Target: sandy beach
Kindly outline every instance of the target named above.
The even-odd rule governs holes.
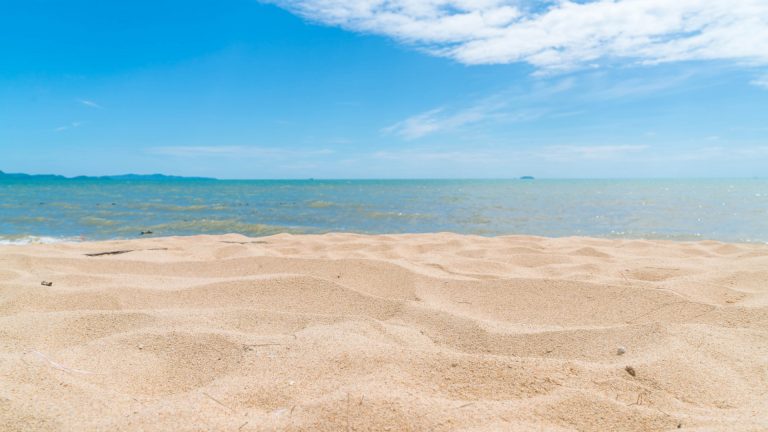
[[[334,234],[309,236],[285,235],[257,238],[236,235],[153,238],[119,241],[0,246],[0,431],[102,430],[249,431],[272,430],[345,431],[519,431],[768,430],[768,245],[580,238],[501,237],[491,238],[451,234],[377,235]]]

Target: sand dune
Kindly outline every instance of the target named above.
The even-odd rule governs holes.
[[[478,237],[449,234],[374,236],[333,234],[318,236],[280,235],[256,239],[236,235],[185,237],[52,245],[0,246],[0,431],[94,430],[288,430],[327,431],[514,430],[527,431],[768,430],[768,246],[700,242],[690,243],[582,238]]]

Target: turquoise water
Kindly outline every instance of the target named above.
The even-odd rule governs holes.
[[[768,242],[768,179],[736,180],[375,180],[220,181],[193,180],[159,181],[71,180],[0,180],[0,242],[23,242],[32,239],[88,239],[135,238],[148,229],[155,235],[213,234],[234,232],[252,236],[280,233],[321,233],[335,231],[367,233],[410,233],[446,231],[484,235],[527,234],[546,236],[586,236],[688,240],[705,239],[747,242]]]

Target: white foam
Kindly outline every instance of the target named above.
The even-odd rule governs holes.
[[[8,237],[4,236],[0,236],[0,245],[15,245],[38,244],[49,244],[81,241],[81,239],[76,237],[60,237],[38,236],[12,236]]]

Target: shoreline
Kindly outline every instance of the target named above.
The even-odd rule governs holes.
[[[318,235],[281,234],[272,236],[206,235],[0,246],[0,430],[166,429],[247,430],[506,430],[755,430],[768,427],[768,416],[758,408],[766,405],[768,333],[768,245],[718,242],[522,236],[483,237],[448,233],[374,235],[333,233]]]
[[[384,236],[388,237],[425,236],[457,236],[473,238],[494,239],[518,239],[533,238],[545,240],[592,240],[612,242],[633,241],[642,241],[664,243],[711,243],[756,246],[768,245],[768,241],[760,240],[746,240],[738,241],[722,240],[714,238],[680,239],[662,238],[580,235],[550,236],[527,234],[510,234],[494,235],[472,234],[449,231],[427,232],[368,233],[345,231],[331,231],[319,233],[298,233],[288,232],[256,236],[233,232],[227,233],[218,233],[153,235],[130,237],[119,237],[99,239],[92,239],[74,236],[62,237],[39,235],[0,235],[0,246],[12,246],[96,243],[130,241],[138,241],[152,239],[172,239],[241,236],[252,239],[264,239],[281,236],[310,237],[317,237],[339,235],[366,237]]]

